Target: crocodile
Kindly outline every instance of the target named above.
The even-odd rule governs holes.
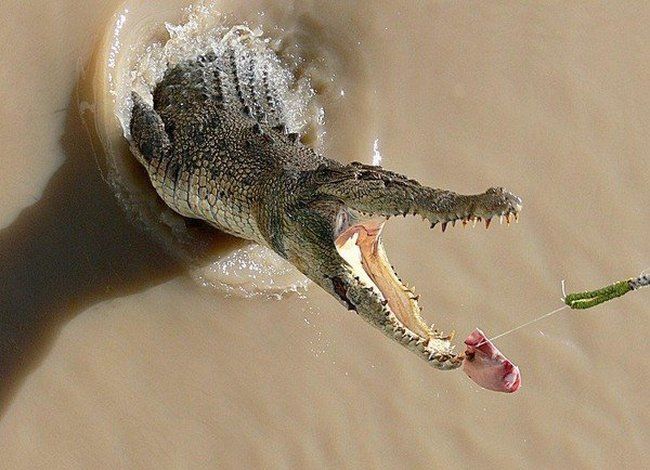
[[[287,125],[290,109],[283,101],[290,86],[286,80],[274,80],[280,62],[267,51],[259,53],[239,40],[198,56],[169,66],[149,97],[132,92],[132,114],[129,126],[132,151],[145,169],[154,188],[168,206],[183,216],[202,220],[222,231],[269,247],[341,303],[393,340],[409,349],[437,369],[450,370],[462,365],[466,353],[454,351],[453,333],[447,334],[425,323],[414,290],[401,281],[389,261],[382,240],[382,227],[393,216],[418,215],[427,220],[432,228],[439,224],[444,232],[448,225],[484,222],[488,228],[493,218],[516,219],[522,207],[522,199],[504,188],[494,187],[480,194],[464,195],[423,185],[414,179],[378,166],[356,162],[345,164],[326,157],[301,141],[300,135]]]

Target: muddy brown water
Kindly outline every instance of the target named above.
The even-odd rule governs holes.
[[[107,179],[105,142],[119,155],[125,147],[97,66],[111,62],[105,40],[113,38],[118,59],[160,33],[163,22],[180,23],[185,2],[168,0],[155,3],[55,0],[42,3],[9,0],[3,4],[0,85],[1,200],[0,209],[0,468],[407,468],[639,468],[647,462],[650,438],[650,369],[647,365],[648,292],[638,292],[590,311],[562,313],[499,340],[498,344],[521,368],[524,386],[512,396],[477,389],[461,372],[438,372],[378,333],[313,285],[282,297],[231,295],[196,272],[242,247],[241,242],[188,223],[183,232],[206,242],[194,250],[134,218]],[[650,102],[650,7],[644,2],[601,4],[577,2],[523,4],[431,1],[321,2],[227,1],[216,4],[229,21],[258,25],[309,57],[310,74],[325,113],[320,145],[330,157],[370,162],[378,152],[386,165],[432,185],[471,193],[502,184],[523,196],[524,210],[518,226],[431,231],[417,218],[387,224],[386,248],[399,273],[421,292],[425,318],[463,337],[477,325],[492,336],[558,307],[562,278],[573,291],[598,286],[648,269]],[[289,271],[281,271],[287,286],[300,277]],[[87,132],[83,125],[96,120],[104,127]],[[237,276],[227,269],[216,277]]]

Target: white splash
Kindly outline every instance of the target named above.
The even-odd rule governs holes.
[[[239,70],[248,70],[254,65],[252,74],[238,77],[250,84],[254,94],[246,97],[252,109],[260,111],[271,125],[284,123],[288,131],[308,135],[322,132],[322,110],[313,101],[314,94],[307,74],[295,81],[294,74],[300,59],[277,54],[283,38],[272,41],[264,37],[260,28],[234,25],[230,18],[222,13],[217,2],[201,3],[187,8],[185,20],[179,24],[161,23],[156,29],[165,36],[163,40],[154,40],[151,44],[127,45],[122,41],[122,29],[129,20],[127,10],[123,10],[116,19],[108,66],[110,71],[109,93],[115,97],[115,113],[121,125],[124,136],[130,140],[129,126],[132,105],[131,92],[135,91],[151,104],[153,90],[169,67],[212,51],[221,62],[234,55]],[[287,292],[300,291],[308,285],[308,280],[291,265],[267,248],[251,245],[211,259],[193,260],[192,276],[199,284],[242,297],[278,297]],[[185,229],[185,222],[169,208],[159,208],[153,192],[137,186],[129,172],[129,166],[117,163],[111,170],[116,187],[126,186],[130,191],[123,198],[128,210],[134,212],[153,231],[160,232],[166,241],[172,236],[171,244],[174,248],[179,239],[186,243],[193,235]],[[267,80],[277,106],[271,110],[261,98],[260,79]],[[225,86],[229,86],[232,76],[222,76]],[[173,234],[167,235],[171,226]],[[153,198],[147,199],[149,192]]]
[[[380,166],[382,161],[382,156],[379,150],[379,139],[375,139],[374,142],[373,147],[372,164],[376,166]]]

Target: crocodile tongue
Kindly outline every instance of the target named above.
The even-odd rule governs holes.
[[[363,283],[373,288],[387,303],[388,308],[406,328],[421,337],[427,339],[433,336],[430,328],[425,324],[420,315],[420,309],[414,292],[403,284],[394,271],[387,257],[381,241],[381,233],[386,219],[368,219],[351,226],[338,236],[336,245],[340,254],[352,267],[355,273]]]

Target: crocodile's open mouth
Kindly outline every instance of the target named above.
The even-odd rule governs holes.
[[[396,274],[387,257],[382,241],[382,230],[386,220],[382,218],[374,218],[357,222],[343,230],[335,241],[338,252],[352,268],[353,274],[367,287],[371,287],[382,303],[386,305],[389,312],[389,320],[400,329],[404,329],[406,334],[413,337],[418,337],[428,341],[433,338],[440,339],[439,333],[425,323],[421,315],[421,308],[418,304],[418,298],[413,289],[406,286]]]
[[[418,304],[419,295],[415,294],[414,288],[406,286],[398,276],[389,261],[382,243],[382,230],[386,221],[384,217],[374,218],[351,211],[342,211],[343,218],[339,222],[339,234],[334,241],[339,253],[352,269],[352,273],[367,287],[371,288],[386,307],[389,320],[394,330],[411,339],[421,342],[429,349],[451,347],[449,342],[453,337],[454,333],[446,335],[426,323],[421,315],[421,308]],[[469,223],[475,226],[482,218],[474,216],[468,216],[461,218],[451,218],[441,226],[444,232],[448,222],[454,224],[459,220],[465,225]],[[499,218],[509,224],[512,216],[518,221],[519,204],[514,210],[502,213]],[[485,220],[486,228],[490,226],[491,217]]]

